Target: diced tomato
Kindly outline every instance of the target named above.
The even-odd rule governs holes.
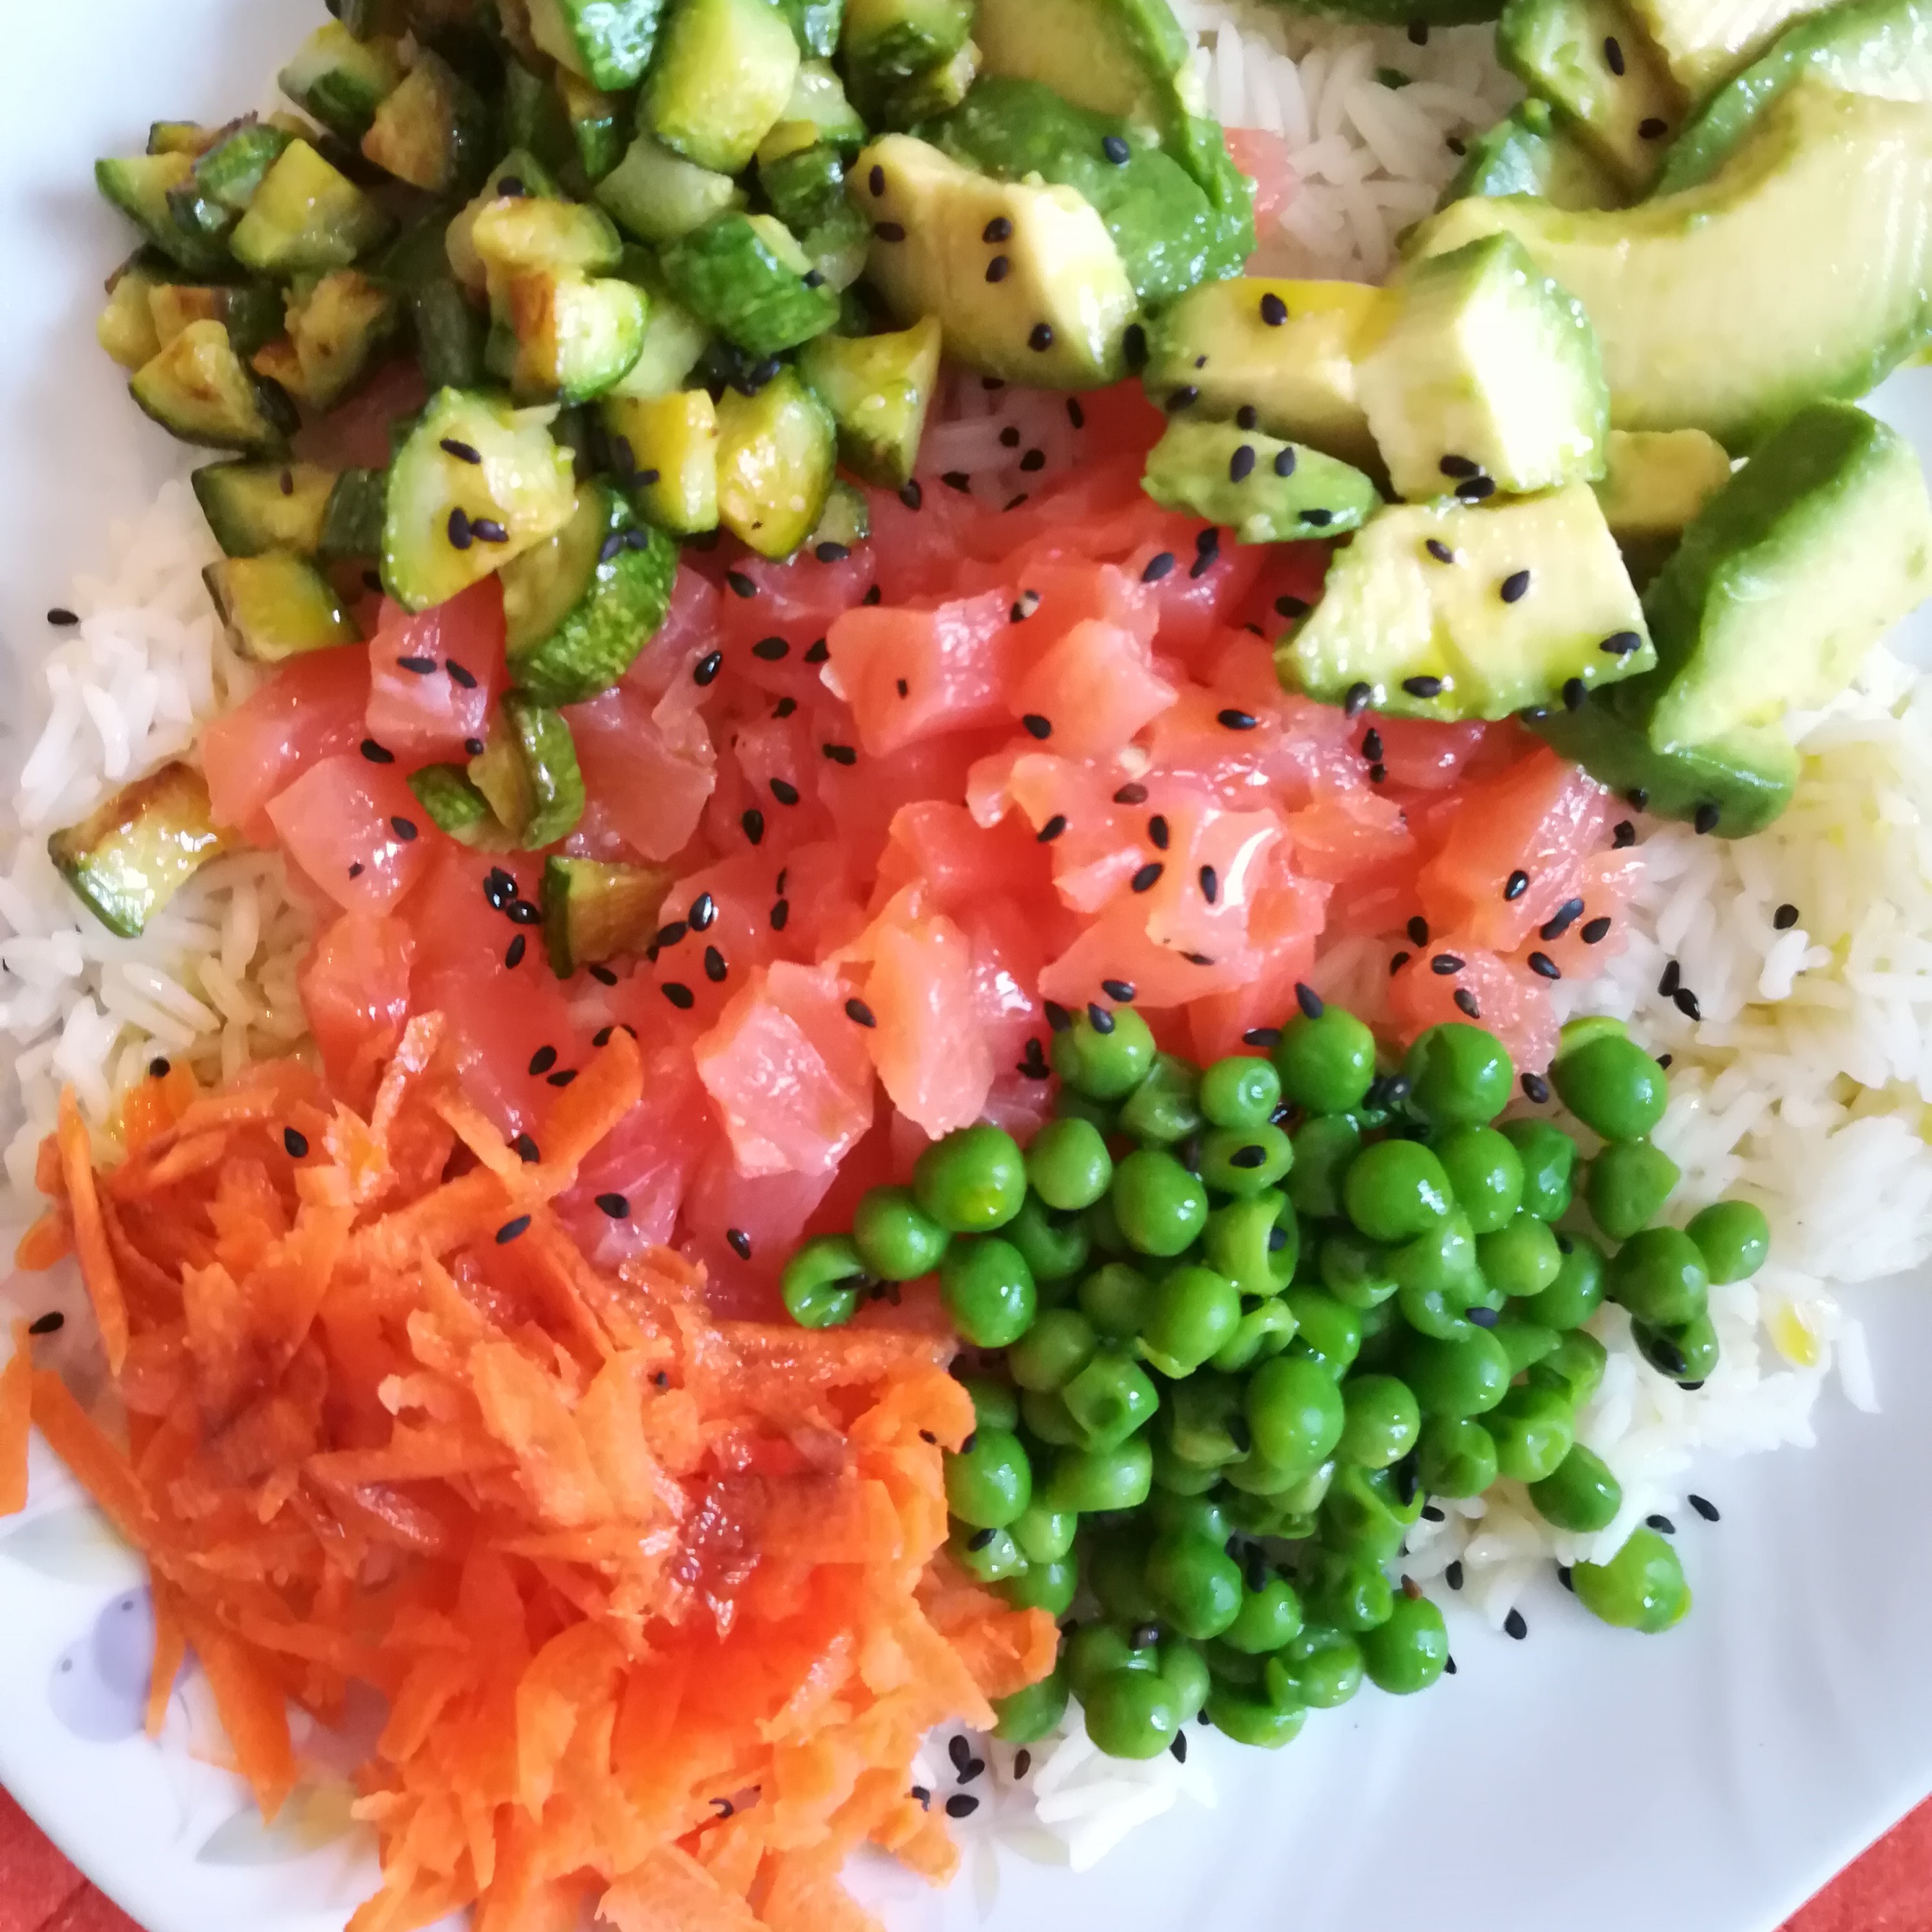
[[[1034,990],[1047,955],[1040,925],[1024,899],[1002,894],[977,896],[956,914],[971,948],[972,1013],[991,1052],[995,1081],[1043,1060],[1046,1044],[1041,1001]],[[1040,1041],[1036,1054],[1026,1051],[1030,1036]],[[1030,1072],[1024,1077],[1037,1082]]]
[[[398,356],[388,360],[345,401],[302,428],[294,440],[294,452],[303,460],[337,470],[352,467],[384,470],[392,459],[391,428],[394,422],[422,410],[428,394],[420,364],[411,356]]]
[[[884,758],[862,754],[850,766],[825,759],[818,776],[819,790],[848,851],[850,870],[854,878],[865,878],[874,869],[895,814],[904,805],[926,798],[958,798],[966,794],[969,772],[1011,729],[1007,723],[999,730],[958,732],[920,740]]]
[[[374,764],[358,755],[338,754],[321,760],[268,802],[267,812],[284,850],[308,877],[346,910],[381,914],[391,910],[432,864],[433,835],[424,833],[424,816],[403,776],[393,766]]]
[[[1174,557],[1174,565],[1155,581],[1152,590],[1160,614],[1158,638],[1162,652],[1190,662],[1214,632],[1234,621],[1234,614],[1247,600],[1266,560],[1264,547],[1234,544],[1229,537],[1192,519],[1170,518],[1168,525],[1136,549],[1130,562],[1134,574],[1143,574],[1156,556],[1163,553]],[[1210,538],[1217,539],[1216,547],[1204,551],[1199,544]]]
[[[985,827],[976,823],[964,805],[934,797],[902,807],[892,818],[889,839],[878,867],[881,884],[891,890],[920,882],[938,910],[956,914],[994,896],[1006,892],[1042,893],[1051,886],[1051,863],[1047,851],[1015,814]]]
[[[377,629],[369,645],[371,680],[366,718],[370,737],[409,763],[462,760],[485,736],[494,704],[505,682],[503,610],[500,579],[494,575],[482,579],[452,600],[412,616],[386,600]]]
[[[701,1158],[705,1138],[692,1130],[706,1112],[706,1096],[697,1076],[688,1030],[680,1029],[667,1038],[661,1027],[643,1041],[645,1063],[643,1097],[581,1165],[577,1184],[559,1204],[582,1246],[598,1266],[612,1267],[646,1246],[671,1241],[686,1187]],[[628,1212],[614,1216],[598,1201],[613,1194],[622,1197]]]
[[[1286,820],[1298,868],[1312,878],[1336,883],[1400,861],[1413,850],[1413,840],[1399,802],[1363,783],[1351,788],[1326,790]]]
[[[748,1176],[740,1171],[728,1142],[720,1136],[702,1154],[683,1198],[682,1249],[706,1268],[707,1300],[714,1314],[771,1320],[781,1313],[775,1288],[782,1266],[843,1170],[828,1167],[816,1173],[788,1172]]]
[[[600,810],[601,820],[644,859],[662,862],[681,852],[690,841],[716,782],[716,760],[704,718],[693,710],[665,718],[668,706],[652,701],[649,694],[627,680],[589,703],[566,708],[588,796]]]
[[[330,1078],[343,1098],[359,1109],[367,1106],[382,1065],[394,1051],[409,1013],[410,974],[416,950],[413,934],[401,919],[348,911],[318,933],[298,972],[298,985],[305,1013]]]
[[[1438,974],[1430,968],[1430,956],[1442,949],[1432,941],[1430,951],[1418,953],[1391,976],[1388,989],[1390,1010],[1405,1042],[1430,1026],[1452,1022],[1480,1024],[1502,1040],[1517,1070],[1540,1070],[1547,1065],[1556,1048],[1558,1028],[1548,996],[1533,975],[1487,951],[1461,945],[1454,956],[1464,963],[1454,974]],[[1474,1015],[1456,1001],[1459,992],[1471,998],[1477,1010]]]
[[[1276,862],[1257,891],[1248,923],[1247,940],[1260,958],[1255,974],[1237,989],[1193,1000],[1189,1008],[1192,1054],[1202,1064],[1243,1049],[1242,1035],[1255,1027],[1278,1026],[1294,1006],[1297,983],[1307,980],[1313,968],[1317,939],[1322,933],[1329,889],[1316,880],[1295,875]]]
[[[219,824],[240,827],[255,843],[272,844],[274,830],[260,814],[269,800],[320,759],[355,750],[366,732],[364,718],[370,686],[369,656],[358,647],[342,646],[303,655],[284,664],[242,703],[207,724],[199,741],[214,819]]]
[[[1012,624],[1006,598],[991,592],[929,611],[882,606],[850,610],[836,620],[827,635],[830,658],[824,682],[851,705],[862,748],[874,756],[886,755],[919,740],[1000,722],[1008,716],[1005,700],[1010,653],[1005,645]]]
[[[674,710],[694,710],[704,697],[704,689],[692,681],[690,674],[697,661],[711,649],[722,599],[716,586],[687,562],[678,570],[665,620],[645,644],[626,672],[622,682],[654,700],[673,695]]]
[[[1281,136],[1258,129],[1234,128],[1223,130],[1224,142],[1236,166],[1255,182],[1254,213],[1257,232],[1265,237],[1296,193],[1298,184],[1289,159],[1288,145]]]
[[[1156,674],[1147,644],[1129,630],[1090,618],[1075,624],[1022,675],[1009,702],[1010,709],[1025,722],[1030,736],[1050,737],[1058,749],[1069,757],[1104,758],[1118,752],[1174,700],[1174,688]]]
[[[1388,785],[1436,791],[1455,785],[1479,750],[1490,728],[1479,722],[1449,723],[1366,714],[1360,722],[1362,728],[1358,748],[1371,729],[1377,734],[1382,748],[1380,758]]]

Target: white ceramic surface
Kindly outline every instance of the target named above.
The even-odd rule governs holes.
[[[1828,1396],[1819,1416],[1820,1448],[1700,1469],[1694,1485],[1722,1506],[1720,1524],[1679,1523],[1698,1601],[1693,1618],[1667,1640],[1642,1640],[1592,1625],[1551,1580],[1526,1603],[1529,1637],[1511,1642],[1449,1606],[1459,1675],[1410,1703],[1368,1693],[1343,1712],[1318,1716],[1281,1756],[1239,1753],[1199,1732],[1223,1793],[1218,1810],[1174,1811],[1084,1877],[986,1852],[944,1899],[896,1903],[898,1923],[1028,1932],[1094,1918],[1124,1932],[1212,1922],[1222,1931],[1468,1932],[1765,1932],[1932,1786],[1932,1678],[1923,1631],[1932,1574],[1923,1510],[1932,1463],[1932,1312],[1922,1286],[1861,1293],[1886,1412],[1868,1419]],[[154,116],[219,117],[251,100],[321,9],[309,0],[14,0],[0,89],[0,637],[31,659],[71,569],[100,556],[106,520],[139,506],[181,461],[174,445],[136,416],[92,338],[100,281],[129,242],[90,184],[94,155],[137,151]],[[146,1680],[138,1570],[94,1528],[64,1475],[40,1457],[30,1514],[0,1528],[0,1778],[84,1870],[153,1932],[334,1932],[368,1877],[358,1841],[341,1835],[340,1787],[317,1785],[273,1832],[253,1821],[233,1781],[194,1759],[206,1720],[191,1690],[178,1696],[166,1750],[136,1736],[130,1713]],[[1932,371],[1894,383],[1886,406],[1932,451]],[[0,725],[20,713],[0,695]]]

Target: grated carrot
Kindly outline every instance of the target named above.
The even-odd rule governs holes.
[[[26,1507],[28,1493],[28,1454],[32,1415],[32,1375],[30,1342],[27,1323],[16,1320],[12,1325],[13,1353],[0,1371],[0,1517],[16,1514]]]

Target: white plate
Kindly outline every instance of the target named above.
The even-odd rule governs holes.
[[[1504,1932],[1557,1924],[1573,1932],[1765,1932],[1932,1786],[1932,1680],[1922,1630],[1932,1592],[1932,1539],[1918,1534],[1932,1455],[1932,1313],[1911,1288],[1861,1292],[1886,1413],[1862,1418],[1828,1395],[1816,1449],[1700,1470],[1695,1486],[1722,1506],[1721,1523],[1678,1525],[1698,1600],[1692,1619],[1667,1639],[1643,1640],[1593,1625],[1551,1580],[1528,1600],[1528,1640],[1510,1642],[1449,1606],[1459,1675],[1412,1702],[1367,1694],[1342,1712],[1318,1715],[1281,1756],[1239,1752],[1198,1732],[1222,1796],[1214,1812],[1183,1805],[1087,1876],[1040,1868],[1010,1850],[979,1854],[944,1900],[896,1904],[894,1920],[1027,1931],[1094,1918],[1124,1932],[1212,1922],[1226,1932],[1382,1932],[1424,1926]],[[31,659],[72,569],[100,556],[108,519],[141,505],[180,461],[172,444],[137,417],[92,338],[100,281],[129,243],[91,186],[93,157],[137,151],[154,116],[221,116],[261,95],[277,64],[321,16],[314,0],[72,0],[10,8],[0,100],[0,262],[5,264],[0,375],[0,634]],[[368,1882],[366,1847],[340,1834],[339,1792],[317,1789],[272,1832],[254,1821],[233,1780],[193,1756],[206,1714],[180,1695],[165,1750],[134,1734],[146,1667],[138,1568],[94,1526],[64,1476],[41,1458],[28,1516],[0,1527],[0,1778],[81,1868],[152,1932],[334,1932]],[[1887,398],[1932,449],[1932,375],[1917,371]]]

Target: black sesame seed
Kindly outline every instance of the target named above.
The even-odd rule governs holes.
[[[1222,709],[1217,714],[1217,722],[1224,728],[1233,730],[1244,731],[1256,728],[1258,721],[1253,715],[1235,707]]]
[[[1445,140],[1445,146],[1452,154],[1460,158],[1467,154],[1466,144],[1460,136],[1450,136]],[[1453,1671],[1453,1661],[1449,1666]]]
[[[1610,634],[1600,641],[1598,648],[1605,653],[1618,656],[1633,653],[1642,649],[1642,640],[1640,634],[1628,630]]]
[[[1360,747],[1360,756],[1371,762],[1380,762],[1384,755],[1383,742],[1378,731],[1372,727],[1365,733]]]
[[[1445,952],[1434,955],[1430,962],[1432,971],[1439,976],[1450,976],[1463,970],[1466,962],[1460,957]]]
[[[1064,814],[1055,814],[1043,824],[1036,835],[1036,842],[1050,843],[1058,838],[1067,829],[1068,820]]]
[[[1658,982],[1658,992],[1660,997],[1667,998],[1673,998],[1682,982],[1681,968],[1678,962],[1672,959],[1667,962]]]
[[[769,914],[769,922],[774,931],[783,931],[788,922],[789,914],[788,900],[781,897],[773,904]]]
[[[1050,1029],[1056,1033],[1066,1032],[1072,1025],[1072,1018],[1067,1009],[1057,1002],[1048,1000],[1043,1003],[1042,1011]]]
[[[1089,1024],[1093,1031],[1103,1036],[1110,1036],[1116,1029],[1116,1023],[1113,1016],[1108,1010],[1096,1002],[1090,1002],[1086,1010]]]
[[[872,1011],[865,1002],[855,997],[847,1000],[844,1009],[848,1018],[862,1028],[870,1028],[876,1027],[876,1018]]]
[[[1514,572],[1503,580],[1499,587],[1499,596],[1505,604],[1513,604],[1520,600],[1528,591],[1531,579],[1530,573],[1527,569]]]
[[[1270,291],[1263,294],[1260,299],[1258,310],[1261,320],[1267,326],[1273,327],[1282,326],[1288,319],[1288,312],[1285,302],[1278,294]]]
[[[1648,791],[1640,786],[1630,789],[1626,794],[1627,800],[1634,808],[1640,811],[1645,809],[1648,803]]]
[[[963,471],[953,470],[943,472],[940,480],[947,487],[960,494],[970,494],[971,485],[970,474]]]
[[[1800,916],[1798,907],[1790,902],[1785,902],[1780,904],[1773,914],[1772,922],[1775,930],[1781,931],[1789,930],[1798,923]]]
[[[1412,944],[1419,948],[1426,946],[1429,942],[1430,929],[1428,922],[1422,915],[1411,916],[1406,926],[1406,932]]]
[[[1150,890],[1159,881],[1165,867],[1159,862],[1150,862],[1142,866],[1133,874],[1130,882],[1131,890],[1136,894],[1144,893]]]
[[[501,1226],[496,1232],[495,1240],[497,1245],[506,1245],[518,1238],[526,1232],[531,1224],[531,1216],[526,1214],[515,1217]]]
[[[977,1808],[980,1800],[970,1794],[956,1793],[946,1799],[945,1810],[949,1816],[956,1819],[962,1819],[970,1815]]]
[[[1699,1494],[1691,1493],[1686,1497],[1688,1502],[1700,1516],[1707,1522],[1714,1522],[1720,1520],[1720,1514],[1717,1506]]]
[[[1466,479],[1476,477],[1480,474],[1480,466],[1471,459],[1460,454],[1448,454],[1439,459],[1438,468],[1442,474],[1452,479]]]
[[[1528,1625],[1520,1610],[1512,1607],[1506,1616],[1503,1627],[1506,1633],[1513,1639],[1519,1640],[1526,1638],[1528,1633]]]
[[[1546,941],[1558,939],[1581,915],[1585,909],[1585,902],[1580,898],[1573,897],[1558,908],[1551,918],[1539,928],[1539,936]]]
[[[873,234],[877,239],[890,244],[902,242],[906,239],[906,231],[902,224],[894,221],[885,221],[874,224]]]
[[[1600,943],[1610,932],[1612,920],[1607,916],[1600,916],[1586,922],[1580,928],[1580,935],[1585,944],[1592,945]]]
[[[533,926],[542,922],[542,908],[532,902],[518,898],[506,910],[506,915],[514,924]]]
[[[1660,139],[1668,132],[1668,123],[1663,119],[1654,116],[1646,118],[1640,122],[1637,130],[1640,138],[1647,141],[1652,141]]]
[[[1495,494],[1496,486],[1492,478],[1478,476],[1456,484],[1454,494],[1459,500],[1466,502],[1480,502],[1486,500]]]
[[[446,662],[445,668],[451,680],[461,688],[472,689],[477,687],[478,680],[466,667],[452,660]]]
[[[308,1155],[310,1144],[308,1138],[292,1126],[284,1129],[282,1138],[286,1150],[291,1158],[299,1160]]]
[[[1549,1100],[1550,1091],[1547,1082],[1542,1076],[1533,1072],[1526,1072],[1521,1077],[1520,1085],[1526,1098],[1534,1104],[1544,1104]]]
[[[1430,556],[1437,561],[1445,565],[1452,564],[1455,562],[1455,553],[1450,547],[1438,539],[1430,538],[1426,541],[1425,548]]]
[[[624,1194],[615,1192],[601,1192],[595,1197],[595,1204],[603,1214],[614,1220],[628,1219],[630,1214],[630,1204]]]
[[[1131,149],[1128,142],[1119,135],[1110,134],[1103,137],[1101,145],[1103,154],[1110,162],[1118,166],[1126,164],[1131,158]]]
[[[520,933],[514,936],[506,952],[504,963],[506,969],[514,970],[522,963],[527,950],[526,936]]]
[[[1696,807],[1693,819],[1694,830],[1700,835],[1708,835],[1715,830],[1720,821],[1721,814],[1718,806],[1707,800]]]
[[[824,564],[830,565],[846,560],[850,554],[848,547],[842,544],[828,540],[815,545],[814,554],[818,560]]]
[[[788,806],[795,806],[800,802],[800,795],[796,787],[785,779],[773,776],[770,781],[770,788],[775,799],[781,804]]]
[[[755,580],[744,573],[736,570],[728,570],[725,574],[726,582],[733,592],[741,598],[749,599],[756,596],[758,590]]]
[[[1136,997],[1137,989],[1133,982],[1120,979],[1110,979],[1102,981],[1102,988],[1110,998],[1120,1004],[1131,1004]]]
[[[693,682],[701,688],[708,687],[716,678],[722,668],[723,657],[722,651],[713,650],[699,659],[692,670]]]
[[[1029,713],[1023,715],[1021,722],[1028,734],[1036,740],[1044,740],[1051,736],[1052,730],[1052,721],[1041,714]]]
[[[1480,1019],[1480,1012],[1479,1003],[1474,993],[1468,988],[1457,988],[1454,994],[1454,1004],[1471,1020]]]
[[[1674,1003],[1682,1013],[1694,1022],[1701,1019],[1700,1004],[1695,994],[1688,988],[1680,987],[1672,996]]]
[[[712,983],[722,983],[728,976],[728,968],[722,952],[715,945],[707,946],[704,955],[704,965],[706,976]]]
[[[1325,1010],[1324,1003],[1316,990],[1304,982],[1298,982],[1294,988],[1294,994],[1298,1007],[1303,1016],[1312,1022],[1321,1019]]]
[[[1306,616],[1311,607],[1306,600],[1285,593],[1274,599],[1274,608],[1277,614],[1291,621],[1297,620]],[[1352,687],[1351,696],[1356,689],[1366,692],[1368,688],[1365,684]]]
[[[428,675],[434,673],[437,668],[436,660],[432,656],[424,655],[413,655],[395,659],[396,668],[417,675]]]
[[[1004,280],[1010,271],[1011,264],[1010,258],[1004,254],[998,254],[990,259],[985,272],[985,279],[988,283],[997,284]]]
[[[668,982],[663,984],[659,989],[674,1006],[681,1010],[689,1010],[694,1004],[695,995],[688,986],[677,982]]]
[[[1052,347],[1055,338],[1052,326],[1044,320],[1036,324],[1030,331],[1028,339],[1029,347],[1036,352],[1043,352]]]
[[[1125,806],[1136,806],[1145,802],[1148,795],[1147,786],[1138,782],[1130,782],[1119,788],[1112,796],[1113,802]]]
[[[1520,898],[1527,889],[1529,881],[1528,873],[1520,869],[1512,872],[1505,884],[1502,895],[1506,902],[1513,902]]]
[[[394,763],[394,754],[372,739],[365,738],[360,745],[361,755],[369,762],[381,766]]]
[[[754,846],[761,843],[765,831],[764,815],[756,808],[750,808],[741,814],[741,827],[750,843]]]
[[[715,922],[717,914],[716,902],[712,895],[707,891],[700,894],[689,908],[687,916],[691,929],[701,933],[707,930]]]
[[[822,754],[829,760],[846,767],[855,766],[857,761],[857,752],[854,747],[828,742],[821,746]]]
[[[470,527],[473,536],[478,541],[498,545],[508,542],[508,532],[502,523],[494,519],[476,518],[472,520]]]
[[[1445,1581],[1451,1590],[1460,1591],[1463,1586],[1463,1568],[1460,1559],[1452,1559],[1446,1567],[1444,1574]]]
[[[1367,706],[1372,695],[1372,688],[1366,682],[1358,682],[1350,686],[1345,696],[1343,704],[1345,716],[1352,718],[1359,716]]]
[[[471,738],[465,740],[464,748],[466,754],[471,757],[482,756],[485,748],[485,743],[482,739]]]
[[[759,640],[751,646],[752,656],[763,662],[772,662],[781,661],[788,654],[790,646],[786,638],[774,635]]]
[[[414,841],[418,836],[418,829],[412,820],[400,815],[393,815],[388,822],[396,838],[405,843]]]
[[[1670,1518],[1660,1513],[1653,1513],[1645,1518],[1646,1526],[1663,1534],[1672,1535],[1676,1534],[1676,1526]]]
[[[149,1077],[158,1079],[166,1078],[171,1070],[171,1062],[165,1056],[157,1056],[149,1060],[147,1070]]]
[[[886,184],[885,173],[883,166],[875,164],[870,170],[868,178],[868,185],[872,194],[875,197],[881,196],[885,194]]]
[[[81,620],[76,614],[66,607],[50,608],[46,613],[46,620],[50,625],[57,628],[71,628],[78,626]]]
[[[1547,980],[1554,981],[1562,978],[1561,969],[1547,955],[1540,951],[1532,951],[1527,956],[1526,963],[1532,971]]]
[[[468,518],[460,506],[455,506],[449,512],[446,524],[448,541],[458,550],[466,550],[471,545],[471,530]]]
[[[1410,676],[1402,680],[1402,689],[1409,694],[1420,699],[1430,699],[1438,696],[1442,690],[1444,680],[1438,676],[1424,674]]]
[[[1235,418],[1237,427],[1245,431],[1252,431],[1258,427],[1258,411],[1252,404],[1244,404],[1238,409]]]
[[[1153,556],[1144,567],[1141,580],[1148,584],[1156,582],[1167,576],[1174,568],[1176,560],[1172,551],[1162,551]]]
[[[1299,514],[1300,520],[1316,527],[1324,527],[1332,520],[1333,513],[1328,508],[1303,509]]]
[[[1155,814],[1148,820],[1148,838],[1156,850],[1163,850],[1168,849],[1171,840],[1171,832],[1168,823],[1164,814]]]
[[[34,1318],[28,1325],[28,1334],[38,1337],[44,1336],[59,1331],[64,1325],[64,1314],[59,1310],[51,1310]],[[1714,1520],[1714,1510],[1712,1514]]]
[[[1626,849],[1636,843],[1636,828],[1630,820],[1619,820],[1612,828],[1612,849]]]
[[[1204,900],[1210,905],[1216,903],[1218,898],[1218,876],[1215,868],[1210,865],[1203,865],[1200,868],[1197,876],[1199,889]]]
[[[1168,412],[1175,412],[1189,407],[1198,400],[1199,391],[1196,386],[1188,385],[1175,388],[1168,396],[1165,406]]]
[[[1022,472],[1030,473],[1037,472],[1044,467],[1046,460],[1045,452],[1040,448],[1028,449],[1022,458],[1018,466]]]
[[[1009,218],[1000,214],[992,218],[982,230],[982,239],[989,243],[1000,243],[1010,239],[1013,232],[1012,223]]]
[[[1244,1044],[1270,1050],[1279,1043],[1282,1036],[1280,1028],[1263,1026],[1250,1029],[1243,1034]]]
[[[906,508],[916,512],[921,508],[922,503],[922,491],[917,480],[909,480],[898,491],[899,500]]]
[[[989,1546],[998,1533],[996,1530],[990,1528],[983,1528],[975,1532],[966,1540],[968,1550],[976,1552]],[[966,1754],[963,1738],[956,1738],[952,1742],[962,1748],[961,1752],[956,1754],[956,1766],[958,1765]]]
[[[1198,532],[1196,542],[1197,552],[1204,556],[1214,554],[1218,549],[1221,535],[1218,526],[1210,524]]]
[[[1402,968],[1409,962],[1412,955],[1406,950],[1398,950],[1391,957],[1389,966],[1389,975],[1392,977],[1400,970]]]
[[[1297,462],[1297,453],[1292,447],[1287,447],[1277,452],[1273,460],[1273,472],[1277,477],[1286,478],[1294,474]]]
[[[1623,76],[1626,71],[1625,58],[1619,42],[1614,36],[1606,36],[1603,43],[1603,52],[1605,61],[1612,74],[1618,77]]]
[[[1381,784],[1385,782],[1388,776],[1385,765],[1379,762],[1370,764],[1367,772],[1368,778],[1372,784]]]
[[[1238,483],[1246,480],[1252,473],[1256,463],[1256,453],[1252,446],[1245,443],[1238,446],[1229,458],[1228,469],[1231,482]]]
[[[1565,681],[1562,688],[1562,702],[1567,711],[1575,712],[1581,708],[1588,694],[1587,687],[1581,678],[1573,677]]]

